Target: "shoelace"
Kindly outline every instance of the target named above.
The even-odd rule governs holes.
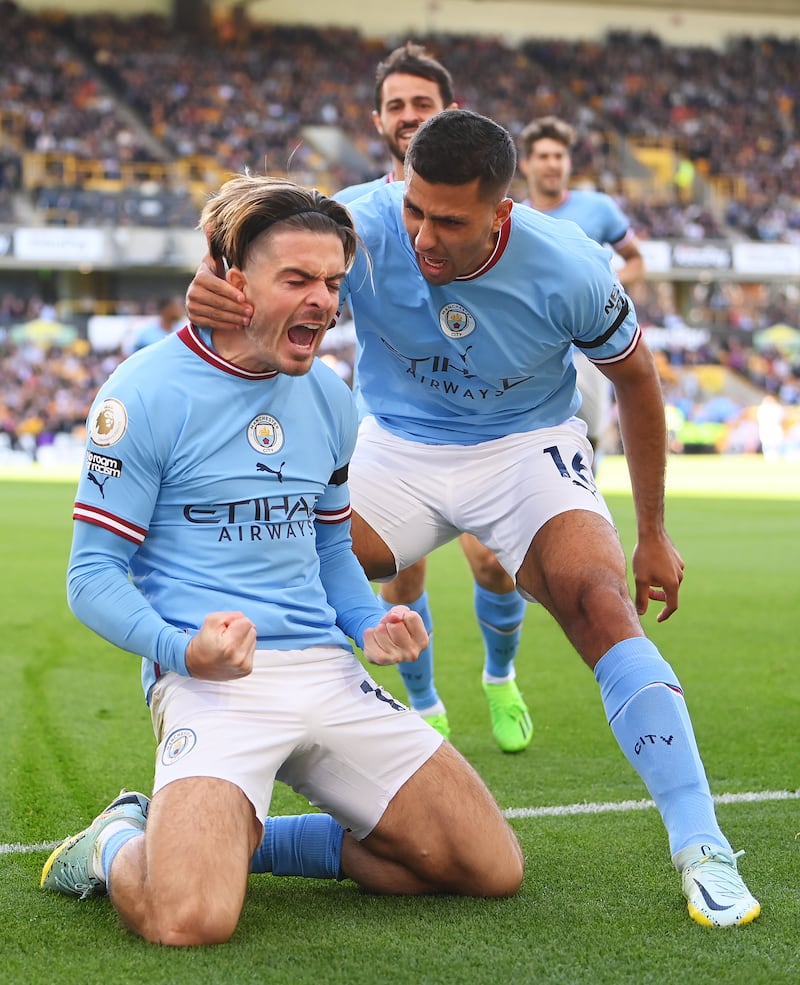
[[[65,862],[62,867],[61,872],[57,873],[55,877],[57,884],[70,891],[80,891],[84,894],[98,884],[98,880],[82,870],[82,866],[76,863],[70,862]]]
[[[744,884],[736,868],[736,860],[745,854],[743,849],[738,852],[731,853],[716,851],[705,856],[692,867],[698,869],[702,872],[702,866],[711,861],[724,864],[724,868],[713,868],[713,878],[717,884],[718,888],[735,893],[741,893]]]

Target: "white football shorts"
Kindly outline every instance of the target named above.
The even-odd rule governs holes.
[[[399,571],[464,532],[474,534],[482,544],[491,549],[510,576],[515,578],[536,533],[550,518],[570,510],[592,511],[614,523],[592,473],[593,453],[584,422],[574,417],[561,426],[510,435],[473,445],[429,445],[402,438],[381,427],[374,417],[363,418],[349,472],[351,506],[379,535],[393,553]]]
[[[176,779],[216,776],[236,784],[250,800],[260,821],[267,816],[275,778],[285,783],[362,840],[373,829],[396,792],[433,755],[444,739],[419,716],[375,683],[354,654],[340,647],[314,647],[299,651],[258,650],[250,676],[229,682],[204,681],[169,672],[158,680],[151,691],[151,715],[158,744],[153,793]]]

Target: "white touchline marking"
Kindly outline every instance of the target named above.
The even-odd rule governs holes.
[[[39,852],[52,851],[60,842],[39,842],[41,843],[26,844],[18,843],[0,844],[0,855],[25,854]]]
[[[655,808],[653,800],[583,803],[559,806],[522,808],[511,808],[503,811],[505,818],[527,818],[551,816],[570,816],[586,814],[594,814],[637,811]],[[770,801],[800,799],[800,790],[795,791],[769,791],[714,795],[712,799],[717,804],[756,803]]]
[[[503,811],[505,817],[511,819],[588,815],[607,813],[624,813],[656,808],[654,802],[650,800],[582,803],[567,805],[518,808],[509,808]],[[759,803],[763,802],[800,799],[800,789],[793,791],[769,791],[714,795],[713,799],[716,804]],[[0,843],[0,856],[5,855],[26,854],[52,851],[61,841],[28,844],[18,843]]]

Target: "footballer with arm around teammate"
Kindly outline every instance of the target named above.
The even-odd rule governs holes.
[[[676,613],[684,565],[665,528],[666,425],[660,380],[631,303],[611,268],[606,251],[573,225],[512,202],[507,194],[517,165],[512,136],[495,121],[464,110],[445,110],[420,126],[406,153],[404,187],[390,184],[351,204],[357,230],[374,262],[373,278],[367,277],[361,252],[345,282],[360,344],[359,382],[375,410],[368,430],[361,429],[350,470],[353,547],[369,578],[387,577],[466,530],[490,547],[524,594],[539,601],[550,612],[595,677],[607,719],[621,750],[644,782],[659,811],[691,918],[704,925],[726,927],[751,923],[761,911],[737,870],[737,856],[720,827],[680,682],[641,624],[651,602],[663,603],[657,623]],[[585,424],[574,416],[580,402],[571,347],[583,349],[614,385],[637,525],[637,542],[632,555],[635,597],[628,590],[626,558],[612,518],[593,477]],[[190,290],[190,313],[195,322],[246,326],[250,312],[243,297],[202,265]]]
[[[473,578],[473,608],[484,646],[482,688],[487,701],[493,737],[504,753],[522,752],[532,741],[533,727],[529,709],[517,685],[515,663],[520,644],[526,604],[512,580],[492,552],[467,533],[459,539]],[[385,184],[403,181],[406,149],[419,126],[441,110],[456,107],[453,81],[447,69],[420,46],[409,41],[391,52],[377,67],[372,120],[389,153],[392,168],[384,177],[343,189],[333,197],[347,204]],[[379,598],[386,608],[403,603],[421,615],[431,640],[416,662],[397,664],[412,706],[445,737],[450,737],[451,727],[446,708],[436,688],[434,670],[433,619],[425,583],[428,560],[421,558],[381,585]],[[372,410],[362,395],[359,401],[367,414]]]

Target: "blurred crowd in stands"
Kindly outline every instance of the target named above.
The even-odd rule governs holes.
[[[754,348],[749,334],[734,332],[720,342],[708,337],[701,343],[665,345],[654,336],[652,343],[663,383],[671,430],[671,448],[675,452],[767,453],[759,421],[769,419],[772,425],[769,453],[772,458],[792,457],[800,460],[800,344],[791,352],[781,347]],[[20,461],[76,465],[80,460],[85,434],[84,425],[94,394],[113,369],[139,346],[134,338],[114,348],[93,347],[87,339],[79,337],[52,343],[18,331],[21,323],[10,320],[25,316],[40,326],[56,315],[35,298],[21,312],[18,300],[8,295],[0,299],[0,466]],[[327,336],[320,356],[351,384],[355,354],[355,340],[351,323],[346,318]],[[183,323],[181,299],[169,298],[167,308],[155,299],[142,310],[151,319],[141,337],[151,340],[161,334],[152,330],[160,322],[166,332]],[[604,448],[609,452],[620,451],[618,431],[611,420]],[[645,325],[645,334],[665,331]],[[166,324],[163,312],[168,310],[171,327]]]
[[[155,182],[135,181],[115,187],[136,164],[164,165],[207,161],[224,170],[288,171],[298,182],[339,187],[380,174],[386,169],[385,147],[369,123],[375,64],[399,39],[369,40],[348,29],[271,26],[249,22],[238,4],[224,21],[198,20],[193,34],[158,16],[32,14],[4,1],[0,8],[7,44],[0,79],[4,152],[0,160],[0,219],[14,216],[15,196],[26,190],[33,205],[53,221],[194,225],[197,210],[191,196],[192,180],[204,177],[176,168]],[[653,36],[612,33],[603,42],[532,39],[514,46],[499,38],[448,35],[418,38],[452,70],[459,104],[502,121],[516,137],[534,116],[553,113],[573,122],[580,136],[573,153],[574,173],[619,198],[641,238],[732,236],[765,241],[800,242],[800,40],[738,38],[723,48],[667,46]],[[630,147],[640,141],[671,153],[679,165],[645,196],[635,195],[637,168]],[[305,125],[339,126],[361,155],[361,165],[331,164],[300,132]],[[39,155],[41,174],[32,165],[22,166],[30,153]]]
[[[66,345],[44,345],[31,341],[14,342],[9,339],[0,343],[0,464],[41,460],[43,450],[62,449],[72,463],[85,437],[84,425],[92,399],[98,389],[122,358],[121,352],[94,352],[86,340],[76,340]]]
[[[386,172],[386,146],[370,123],[375,65],[404,37],[369,41],[352,30],[252,25],[237,4],[228,19],[191,34],[152,14],[124,19],[109,15],[34,14],[0,1],[6,44],[0,76],[0,222],[110,225],[195,226],[201,198],[229,172],[245,168],[284,174],[329,191]],[[574,123],[579,138],[572,154],[575,177],[616,197],[641,239],[743,239],[800,244],[800,41],[737,38],[721,49],[666,46],[654,37],[615,33],[600,42],[532,39],[514,46],[502,39],[450,35],[419,38],[454,74],[458,104],[502,121],[516,137],[535,116],[553,113]],[[673,283],[650,281],[632,291],[642,325],[675,335],[656,347],[672,417],[674,450],[688,450],[691,431],[720,451],[760,451],[758,413],[764,393],[785,410],[783,454],[800,454],[800,345],[791,349],[755,345],[758,333],[775,324],[797,325],[800,291],[796,284],[697,283],[679,305]],[[0,298],[0,462],[14,456],[43,459],[61,445],[74,456],[94,391],[130,349],[93,350],[82,331],[73,339],[36,342],[15,330],[21,325],[54,317],[41,300],[8,293]],[[341,128],[358,154],[333,162],[302,131],[306,125]],[[718,399],[718,378],[696,371],[710,364],[759,389],[733,403]],[[336,329],[325,356],[346,379],[352,374],[353,337]],[[646,171],[632,149],[637,144],[678,165]],[[684,341],[694,325],[708,330],[699,343]],[[157,315],[156,298],[136,313]],[[777,416],[769,405],[760,416]]]

